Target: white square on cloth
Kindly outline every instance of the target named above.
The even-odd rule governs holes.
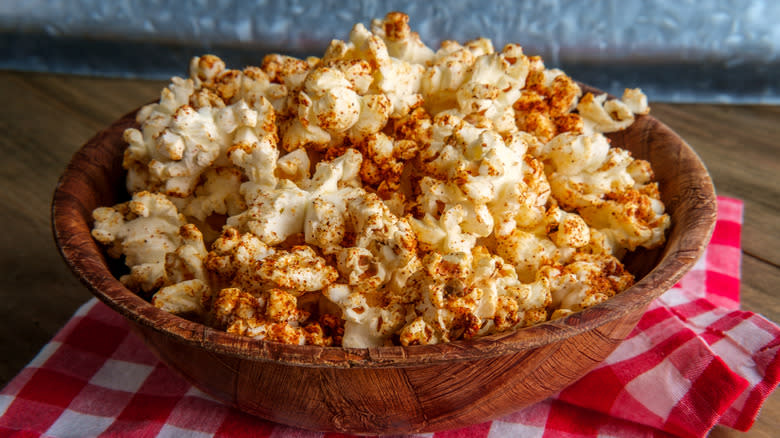
[[[112,389],[136,393],[141,386],[155,368],[150,366],[111,359],[108,359],[102,367],[95,374],[90,381],[92,384]]]

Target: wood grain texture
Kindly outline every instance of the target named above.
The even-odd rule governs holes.
[[[53,190],[59,176],[75,151],[100,129],[108,125],[130,109],[156,98],[165,83],[160,81],[125,80],[11,72],[0,72],[0,93],[4,98],[4,105],[0,106],[0,122],[4,135],[0,136],[0,146],[4,159],[0,164],[0,223],[5,232],[0,233],[3,280],[0,284],[0,385],[4,385],[18,372],[71,316],[74,310],[91,296],[61,260],[51,238],[49,210]],[[743,231],[742,300],[744,309],[761,313],[776,322],[780,322],[780,295],[775,291],[780,278],[778,240],[780,236],[777,219],[780,215],[780,173],[775,170],[780,162],[777,130],[780,125],[780,106],[689,105],[652,103],[652,114],[674,129],[695,149],[709,169],[719,194],[739,197],[745,201],[745,226]],[[775,392],[766,403],[753,428],[747,434],[716,426],[711,437],[771,437],[780,429],[780,393]]]
[[[627,261],[627,268],[637,275],[637,283],[614,298],[566,318],[474,340],[424,346],[357,349],[279,344],[225,333],[182,319],[154,307],[116,281],[102,252],[90,235],[92,209],[127,199],[123,192],[125,173],[121,167],[124,130],[135,123],[131,112],[95,136],[72,158],[55,191],[52,208],[54,237],[67,264],[96,296],[130,320],[138,332],[165,363],[206,392],[238,408],[270,420],[314,430],[355,433],[395,433],[426,432],[456,428],[501,416],[548,397],[576,380],[605,358],[631,331],[649,303],[673,285],[694,264],[706,246],[714,226],[716,214],[714,187],[703,165],[693,151],[675,133],[652,117],[642,116],[628,129],[610,137],[653,165],[672,224],[664,249],[639,254]],[[309,382],[300,386],[284,382]]]

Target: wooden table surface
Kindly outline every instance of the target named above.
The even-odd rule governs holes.
[[[159,81],[125,80],[0,71],[0,156],[4,157],[0,163],[0,262],[4,276],[0,286],[0,388],[30,361],[38,351],[91,295],[69,271],[56,250],[50,228],[50,201],[57,180],[73,153],[96,132],[139,105],[157,98],[164,83]],[[711,172],[718,194],[739,198],[745,201],[745,222],[743,230],[742,305],[744,309],[760,313],[776,323],[780,322],[780,220],[780,106],[741,106],[702,104],[651,104],[653,115],[673,128],[697,151]],[[777,436],[780,430],[780,394],[776,391],[766,403],[751,431],[743,433],[720,427],[712,431],[712,437],[742,436],[761,437]]]

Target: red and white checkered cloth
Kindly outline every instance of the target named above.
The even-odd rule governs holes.
[[[458,430],[422,435],[437,438],[454,437],[555,436],[577,437],[704,436],[716,423],[746,431],[752,424],[762,404],[780,380],[780,328],[755,313],[739,311],[740,237],[743,204],[737,200],[719,197],[719,218],[712,241],[703,257],[678,285],[653,303],[636,328],[605,362],[574,384],[549,399],[502,418]],[[74,437],[123,435],[169,437],[257,436],[334,437],[343,435],[310,432],[279,425],[243,414],[201,393],[164,366],[152,355],[119,315],[94,299],[85,304],[33,361],[0,392],[0,435]]]

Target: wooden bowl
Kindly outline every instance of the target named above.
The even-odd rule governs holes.
[[[638,280],[634,286],[603,303],[555,321],[474,340],[435,345],[358,349],[278,344],[225,333],[157,309],[117,281],[102,250],[90,235],[92,209],[125,201],[122,132],[135,124],[135,112],[128,114],[91,139],[74,156],[56,188],[52,208],[54,236],[61,253],[70,268],[97,297],[125,317],[161,360],[201,390],[243,411],[276,422],[313,430],[366,434],[426,432],[456,428],[496,418],[543,399],[574,382],[610,354],[633,329],[649,303],[676,283],[698,258],[708,242],[716,219],[716,204],[713,186],[706,169],[693,150],[666,126],[650,116],[640,116],[628,130],[609,136],[618,144],[652,163],[672,223],[665,248],[633,254],[625,263]]]

